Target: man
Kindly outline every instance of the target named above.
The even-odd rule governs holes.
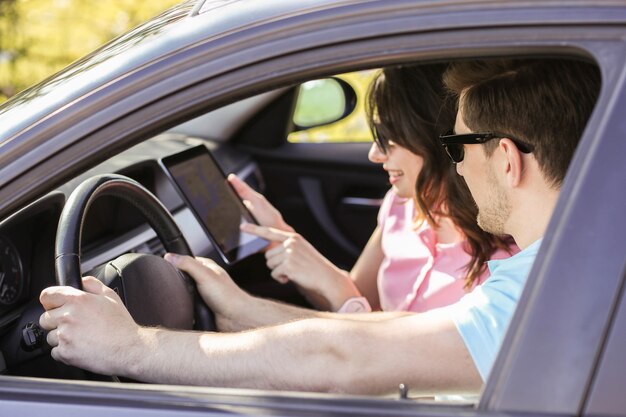
[[[404,313],[339,314],[314,312],[250,296],[241,291],[221,268],[211,261],[168,255],[166,259],[195,278],[202,297],[217,315],[220,329],[231,332],[265,326],[251,331],[231,333],[178,332],[137,326],[115,293],[93,278],[84,278],[84,292],[68,287],[52,287],[43,291],[40,298],[46,310],[39,322],[47,330],[54,359],[103,374],[121,375],[152,382],[376,394],[394,392],[402,382],[416,394],[477,393],[486,379],[556,203],[561,182],[599,91],[599,73],[594,66],[580,62],[553,60],[462,62],[452,66],[445,76],[446,83],[460,98],[454,135],[442,136],[442,142],[457,166],[457,172],[465,178],[479,209],[478,222],[486,231],[511,234],[522,251],[508,260],[490,262],[491,277],[457,304],[422,314]],[[300,319],[277,325],[287,319]]]

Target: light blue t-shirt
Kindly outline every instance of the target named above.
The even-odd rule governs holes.
[[[467,348],[471,355],[483,381],[487,379],[511,318],[514,312],[522,290],[541,243],[541,238],[512,257],[505,259],[488,261],[490,277],[481,285],[465,296],[452,307],[452,318]]]

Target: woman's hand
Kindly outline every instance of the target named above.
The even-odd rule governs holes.
[[[272,270],[271,274],[273,278],[282,283],[290,281],[294,282],[310,300],[319,299],[319,295],[328,302],[325,307],[335,310],[339,308],[346,299],[359,294],[347,272],[338,268],[320,253],[305,239],[299,234],[251,224],[242,224],[241,229],[246,232],[253,234],[268,240],[274,243],[273,247],[265,253],[267,266]]]
[[[243,201],[244,204],[254,216],[260,225],[284,231],[292,232],[295,230],[285,222],[281,214],[264,196],[253,189],[234,174],[230,174],[227,179]]]

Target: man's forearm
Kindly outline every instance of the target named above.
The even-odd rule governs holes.
[[[228,310],[228,312],[222,315],[218,315],[218,326],[220,331],[229,332],[236,332],[283,323],[295,320],[307,318],[316,317],[319,312],[313,310],[282,303],[277,301],[253,296],[246,294],[245,296],[238,298]]]
[[[244,298],[242,297],[237,304],[236,308],[230,309],[228,315],[218,317],[218,324],[221,331],[230,332],[241,331],[283,323],[306,318],[324,318],[375,322],[387,320],[412,314],[407,312],[384,312],[349,314],[341,314],[329,312],[322,312],[279,302],[272,300],[248,295]]]
[[[301,325],[310,320],[306,320],[253,331],[227,334],[173,331],[155,328],[140,328],[138,343],[132,345],[128,364],[120,364],[114,371],[121,375],[148,382],[246,388],[303,390],[308,391],[333,391],[333,380],[320,370],[332,364],[336,366],[347,358],[339,356],[348,353],[329,349],[320,349],[320,345],[307,343],[309,330],[315,331],[315,326]]]
[[[396,319],[383,323],[365,323],[346,320],[312,319],[293,322],[247,332],[224,334],[173,331],[143,327],[139,333],[139,343],[130,343],[128,357],[132,362],[125,367],[121,364],[115,370],[122,375],[149,382],[247,388],[337,392],[360,394],[386,394],[394,392],[400,383],[408,384],[413,394],[427,395],[439,392],[479,392],[480,379],[453,324],[441,317],[422,317],[413,315]]]

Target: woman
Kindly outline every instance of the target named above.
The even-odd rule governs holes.
[[[383,70],[373,83],[369,95],[368,115],[375,139],[368,156],[372,162],[381,164],[388,174],[391,187],[379,211],[378,225],[350,273],[337,268],[283,221],[282,216],[260,195],[255,193],[235,177],[230,177],[231,182],[262,225],[271,229],[246,225],[245,230],[274,241],[274,247],[266,252],[267,264],[274,278],[282,282],[292,281],[316,307],[341,312],[369,311],[370,307],[387,311],[405,311],[422,312],[454,303],[486,277],[486,260],[508,256],[510,252],[507,241],[482,231],[476,224],[477,209],[466,186],[450,164],[438,141],[438,136],[454,125],[455,108],[447,101],[441,77],[445,67],[441,65],[393,67]]]

